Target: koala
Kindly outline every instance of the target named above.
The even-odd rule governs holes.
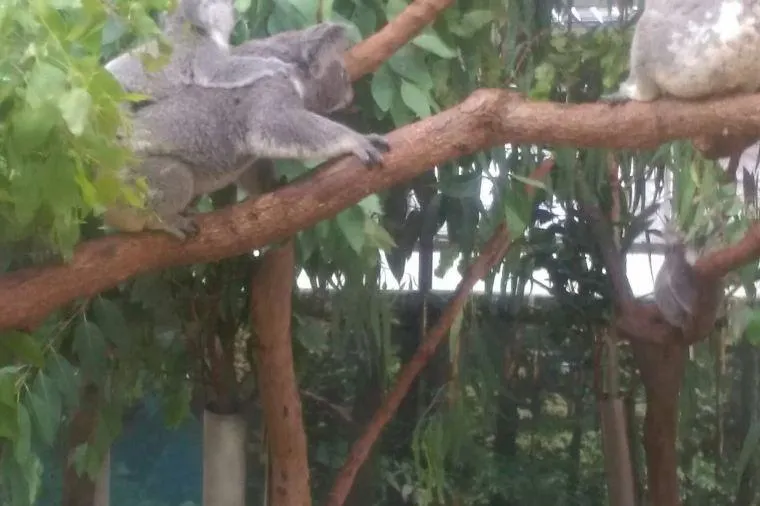
[[[390,147],[384,136],[376,134],[364,135],[323,116],[347,106],[353,98],[352,84],[343,62],[343,55],[349,44],[345,28],[336,23],[321,23],[306,29],[284,33],[241,47],[240,52],[275,58],[288,65],[289,73],[276,72],[262,77],[247,86],[234,89],[223,89],[188,86],[169,97],[141,108],[134,113],[132,134],[128,141],[139,162],[127,169],[127,179],[140,176],[145,177],[149,189],[146,209],[117,206],[107,210],[104,217],[107,225],[125,231],[151,229],[162,230],[182,240],[197,233],[197,227],[187,209],[195,197],[237,182],[250,195],[260,192],[261,171],[266,169],[268,160],[280,158],[305,159],[328,159],[347,154],[354,154],[366,165],[379,164]]]
[[[655,302],[666,321],[673,326],[681,329],[685,328],[694,308],[698,287],[693,267],[694,257],[687,250],[685,244],[679,239],[674,236],[670,237],[666,236],[666,243],[665,260],[656,277],[654,290]]]
[[[177,89],[188,84],[214,88],[231,89],[247,85],[262,77],[279,71],[287,73],[289,67],[278,58],[257,56],[241,51],[233,55],[230,50],[229,41],[235,22],[234,0],[179,0],[178,6],[164,17],[163,32],[173,47],[169,62],[156,71],[146,71],[139,55],[145,52],[158,52],[155,44],[144,45],[117,57],[104,66],[120,83],[126,91],[148,95],[153,100],[160,100],[170,95]]]
[[[618,91],[601,97],[604,102],[620,103],[631,100],[649,102],[663,96],[690,100],[741,92],[751,93],[760,89],[760,0],[647,0],[645,8],[636,26],[631,47],[629,77],[623,82]]]

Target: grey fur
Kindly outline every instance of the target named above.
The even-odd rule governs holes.
[[[656,277],[654,291],[655,301],[664,318],[672,325],[679,328],[685,328],[688,318],[692,315],[698,288],[694,270],[691,264],[687,260],[685,246],[682,241],[667,245],[665,260]]]
[[[294,31],[250,42],[240,47],[238,52],[275,58],[289,65],[292,70],[289,74],[277,73],[262,77],[245,88],[226,90],[189,86],[168,98],[144,107],[135,113],[130,144],[142,162],[134,170],[136,174],[146,176],[150,190],[147,208],[155,213],[150,219],[136,209],[112,209],[106,215],[107,224],[123,230],[162,229],[181,239],[196,232],[193,220],[187,216],[186,209],[196,196],[211,192],[233,183],[242,184],[251,196],[261,191],[262,171],[268,170],[266,160],[275,158],[328,159],[347,154],[355,154],[365,165],[378,164],[389,145],[384,137],[376,134],[362,135],[321,115],[345,108],[353,98],[352,84],[343,63],[343,54],[348,46],[345,29],[334,23],[322,23],[304,30]]]
[[[169,61],[156,71],[149,71],[144,68],[139,54],[148,53],[157,54],[157,43],[147,44],[125,53],[108,62],[105,67],[120,83],[126,91],[150,96],[152,100],[160,100],[174,93],[178,88],[188,85],[228,89],[246,86],[260,78],[278,72],[288,73],[288,67],[278,58],[262,57],[239,51],[234,54],[230,51],[229,41],[235,22],[233,0],[180,0],[175,10],[165,16],[163,31],[172,48]]]
[[[738,92],[754,92],[760,89],[760,0],[649,0],[636,26],[631,47],[629,76],[617,92],[604,96],[603,100],[612,102],[639,101],[652,101],[664,95],[681,99],[698,99]]]

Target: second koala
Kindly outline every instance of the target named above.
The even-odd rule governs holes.
[[[629,76],[617,92],[604,96],[603,100],[611,102],[638,101],[652,101],[664,95],[682,99],[696,99],[738,92],[754,92],[760,89],[760,0],[647,0],[645,8],[636,26],[631,47]]]
[[[354,154],[366,165],[378,164],[390,146],[382,135],[372,134],[364,135],[321,115],[345,108],[353,98],[352,84],[343,63],[343,55],[349,44],[344,27],[333,23],[322,23],[303,30],[288,32],[257,41],[240,49],[246,53],[275,58],[288,65],[289,72],[265,76],[243,88],[227,90],[190,86],[168,98],[145,107],[135,113],[130,144],[141,162],[132,169],[134,175],[146,177],[149,189],[147,208],[115,207],[106,212],[105,219],[107,225],[126,231],[153,229],[163,230],[181,239],[197,232],[196,225],[186,210],[196,196],[211,192],[236,182],[256,181],[257,160],[277,158],[310,159],[328,159],[347,154]],[[251,194],[259,189],[245,188]]]
[[[172,46],[172,52],[167,63],[155,71],[149,71],[144,68],[140,54],[146,52],[154,52],[158,49],[152,45],[144,45],[114,58],[105,65],[106,70],[112,73],[126,91],[148,95],[154,100],[163,99],[185,85],[196,85],[204,87],[229,89],[245,86],[264,76],[280,71],[287,72],[287,67],[280,59],[237,51],[234,55],[230,50],[229,39],[235,24],[235,13],[233,0],[179,0],[176,8],[164,16],[163,31]]]

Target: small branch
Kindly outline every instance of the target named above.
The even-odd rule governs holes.
[[[421,31],[435,20],[438,14],[452,4],[454,0],[415,0],[394,19],[373,35],[351,48],[346,55],[345,62],[350,76],[354,79],[375,71],[399,49],[416,36]]]
[[[436,323],[426,334],[422,343],[413,356],[400,372],[394,386],[372,418],[361,437],[354,443],[348,456],[335,481],[327,501],[327,506],[342,506],[350,491],[357,472],[366,459],[373,445],[388,422],[397,410],[415,378],[426,365],[458,315],[461,311],[472,289],[478,280],[484,277],[506,254],[511,244],[511,238],[506,226],[502,224],[496,230],[482,249],[480,254],[465,272],[452,298]],[[543,179],[554,166],[554,160],[546,160],[534,170],[531,179]],[[530,186],[526,191],[533,193],[534,187]]]
[[[307,398],[327,407],[339,417],[349,424],[353,424],[354,422],[349,408],[335,404],[326,398],[308,390],[302,389],[301,392],[302,397]]]
[[[281,240],[333,216],[367,196],[412,179],[437,164],[508,142],[531,144],[621,148],[650,148],[668,140],[691,138],[698,134],[719,135],[726,129],[738,132],[754,132],[760,138],[760,94],[739,96],[701,102],[681,102],[666,100],[646,104],[634,103],[614,107],[597,103],[574,105],[524,100],[518,93],[502,90],[485,89],[477,91],[460,104],[439,114],[395,130],[387,135],[393,150],[385,156],[383,166],[367,170],[352,156],[327,164],[306,178],[250,201],[196,216],[201,231],[194,239],[182,243],[162,233],[117,234],[80,243],[69,264],[26,268],[0,277],[0,330],[19,328],[35,324],[51,312],[78,297],[91,297],[136,275],[172,266],[215,261],[244,253]],[[736,254],[711,259],[730,270],[760,253],[760,224],[754,234],[759,240],[744,244],[752,251],[749,257]]]

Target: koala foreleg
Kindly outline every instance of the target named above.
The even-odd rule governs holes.
[[[382,160],[382,154],[391,148],[384,136],[377,134],[361,134],[343,125],[304,109],[282,107],[275,111],[268,109],[254,111],[249,120],[246,138],[246,144],[252,155],[267,158],[322,159],[330,159],[347,154],[353,154],[367,166],[379,164]]]

